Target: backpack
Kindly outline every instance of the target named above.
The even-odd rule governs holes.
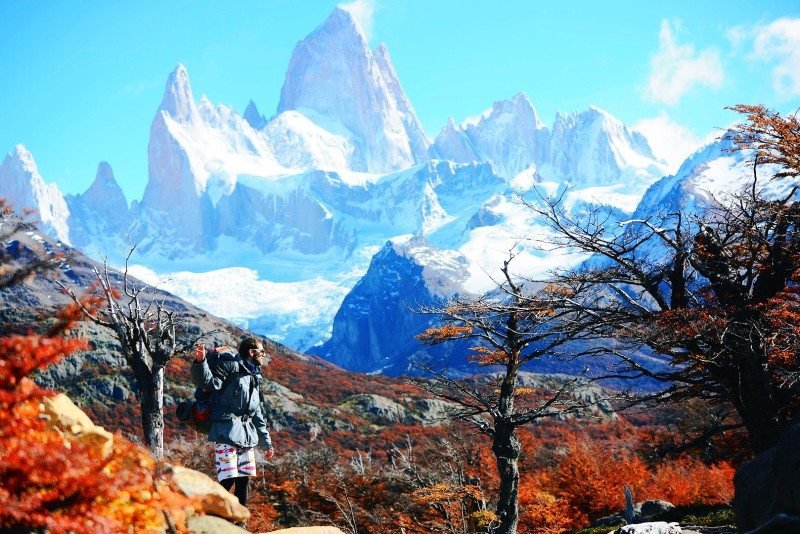
[[[194,393],[194,400],[185,400],[178,403],[175,410],[176,417],[182,424],[189,426],[202,433],[208,434],[211,427],[211,416],[216,398],[216,391],[209,386],[205,388],[197,387]],[[217,361],[223,354],[230,357],[237,357],[237,351],[231,347],[223,345],[206,351],[206,359],[213,373]],[[220,390],[225,390],[225,383]]]

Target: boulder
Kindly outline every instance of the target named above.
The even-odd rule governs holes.
[[[620,534],[680,534],[683,532],[678,523],[656,522],[649,522],[647,523],[640,523],[621,527],[617,532]]]
[[[391,424],[399,422],[409,422],[408,414],[405,407],[388,398],[374,394],[358,394],[348,398],[340,407],[351,411],[373,423],[381,425]]]
[[[219,517],[208,515],[201,516],[192,516],[187,522],[187,529],[189,533],[194,534],[245,534],[249,531],[234,525],[227,521]]]
[[[94,424],[86,414],[72,402],[70,398],[62,393],[42,400],[41,408],[44,418],[48,420],[50,427],[58,430],[66,437],[88,445],[93,448],[100,450],[104,458],[109,456],[112,452],[113,446],[113,435],[101,427]]]
[[[169,466],[167,472],[171,477],[171,485],[186,496],[199,498],[201,508],[207,514],[220,517],[232,521],[246,521],[250,516],[248,509],[240,504],[237,498],[210,477],[197,471],[179,466]]]
[[[664,514],[676,508],[673,504],[662,500],[649,500],[635,504],[633,511],[633,522],[637,524],[642,523],[651,522],[660,518]],[[623,513],[617,513],[596,520],[591,523],[589,527],[600,527],[625,525],[627,522]]]
[[[670,511],[676,507],[673,504],[669,502],[661,500],[648,500],[636,505],[635,510],[635,516],[638,521],[646,521],[652,518],[656,518]]]
[[[314,526],[312,527],[295,527],[274,531],[270,531],[270,534],[343,534],[345,533],[336,527],[328,526]]]
[[[798,412],[784,431],[775,447],[765,450],[738,470],[734,479],[735,495],[733,503],[737,519],[737,528],[743,532],[757,529],[764,532],[800,531],[800,514],[800,436],[800,412]]]

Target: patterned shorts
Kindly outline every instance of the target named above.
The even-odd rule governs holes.
[[[215,457],[218,482],[229,478],[238,477],[252,477],[256,476],[256,468],[254,448],[241,448],[225,444],[218,444],[215,449]]]

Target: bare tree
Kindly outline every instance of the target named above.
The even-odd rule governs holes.
[[[164,369],[174,354],[181,350],[176,340],[177,317],[174,310],[170,310],[154,288],[139,284],[130,277],[128,271],[129,260],[135,249],[133,245],[126,257],[124,270],[121,274],[109,269],[106,261],[101,268],[94,267],[97,313],[86,308],[72,289],[62,284],[62,287],[81,308],[85,316],[96,324],[113,330],[121,346],[125,358],[133,373],[138,389],[138,398],[141,408],[141,421],[145,443],[155,458],[162,459],[164,450],[163,432],[164,428],[163,409]]]
[[[525,201],[554,231],[547,244],[592,255],[592,259],[577,268],[556,273],[555,281],[568,294],[579,294],[580,298],[563,298],[561,305],[565,311],[582,312],[588,319],[585,325],[596,337],[630,342],[633,347],[644,345],[666,357],[671,367],[657,372],[619,350],[620,377],[638,378],[644,376],[665,382],[662,398],[709,398],[733,403],[748,433],[752,450],[757,452],[773,446],[800,401],[800,371],[797,358],[800,348],[796,327],[800,312],[796,290],[800,268],[800,209],[795,198],[797,186],[789,184],[782,196],[767,196],[760,187],[757,170],[761,161],[779,165],[773,179],[795,178],[800,170],[797,117],[783,117],[755,105],[733,108],[748,115],[748,121],[725,136],[735,144],[733,150],[754,149],[752,181],[748,187],[728,197],[715,199],[702,214],[688,218],[676,212],[616,224],[596,211],[582,217],[569,216],[560,197]]]
[[[493,532],[507,534],[516,533],[519,516],[518,502],[520,442],[516,434],[517,429],[538,419],[563,415],[586,409],[593,402],[580,400],[568,394],[584,380],[578,376],[566,381],[557,391],[543,392],[519,386],[519,371],[524,364],[545,356],[569,353],[568,343],[579,340],[586,332],[581,326],[583,319],[582,310],[562,312],[553,306],[554,298],[560,299],[560,288],[549,286],[537,293],[530,292],[509,273],[509,264],[514,258],[513,253],[501,268],[504,279],[498,283],[499,290],[495,295],[475,298],[455,298],[443,307],[423,309],[423,313],[437,314],[443,318],[442,324],[428,329],[417,337],[424,343],[435,344],[463,341],[473,344],[469,358],[475,366],[498,369],[499,373],[464,379],[453,378],[430,362],[419,362],[420,366],[431,373],[434,378],[416,381],[420,386],[455,405],[449,417],[470,423],[480,432],[490,436],[500,478],[499,496],[496,508],[498,524]],[[571,357],[594,354],[598,349],[585,349],[580,354],[570,353]]]

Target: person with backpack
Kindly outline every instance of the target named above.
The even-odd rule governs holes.
[[[267,364],[269,359],[260,340],[252,337],[244,337],[236,351],[228,347],[219,347],[207,353],[204,343],[197,345],[191,370],[192,380],[197,387],[210,392],[211,420],[208,440],[215,444],[215,454],[217,477],[221,485],[229,490],[234,486],[234,493],[244,507],[247,503],[250,478],[256,476],[255,449],[257,445],[266,449],[264,456],[268,459],[273,457],[274,450],[268,429],[262,413],[260,387],[262,380],[261,367]]]

